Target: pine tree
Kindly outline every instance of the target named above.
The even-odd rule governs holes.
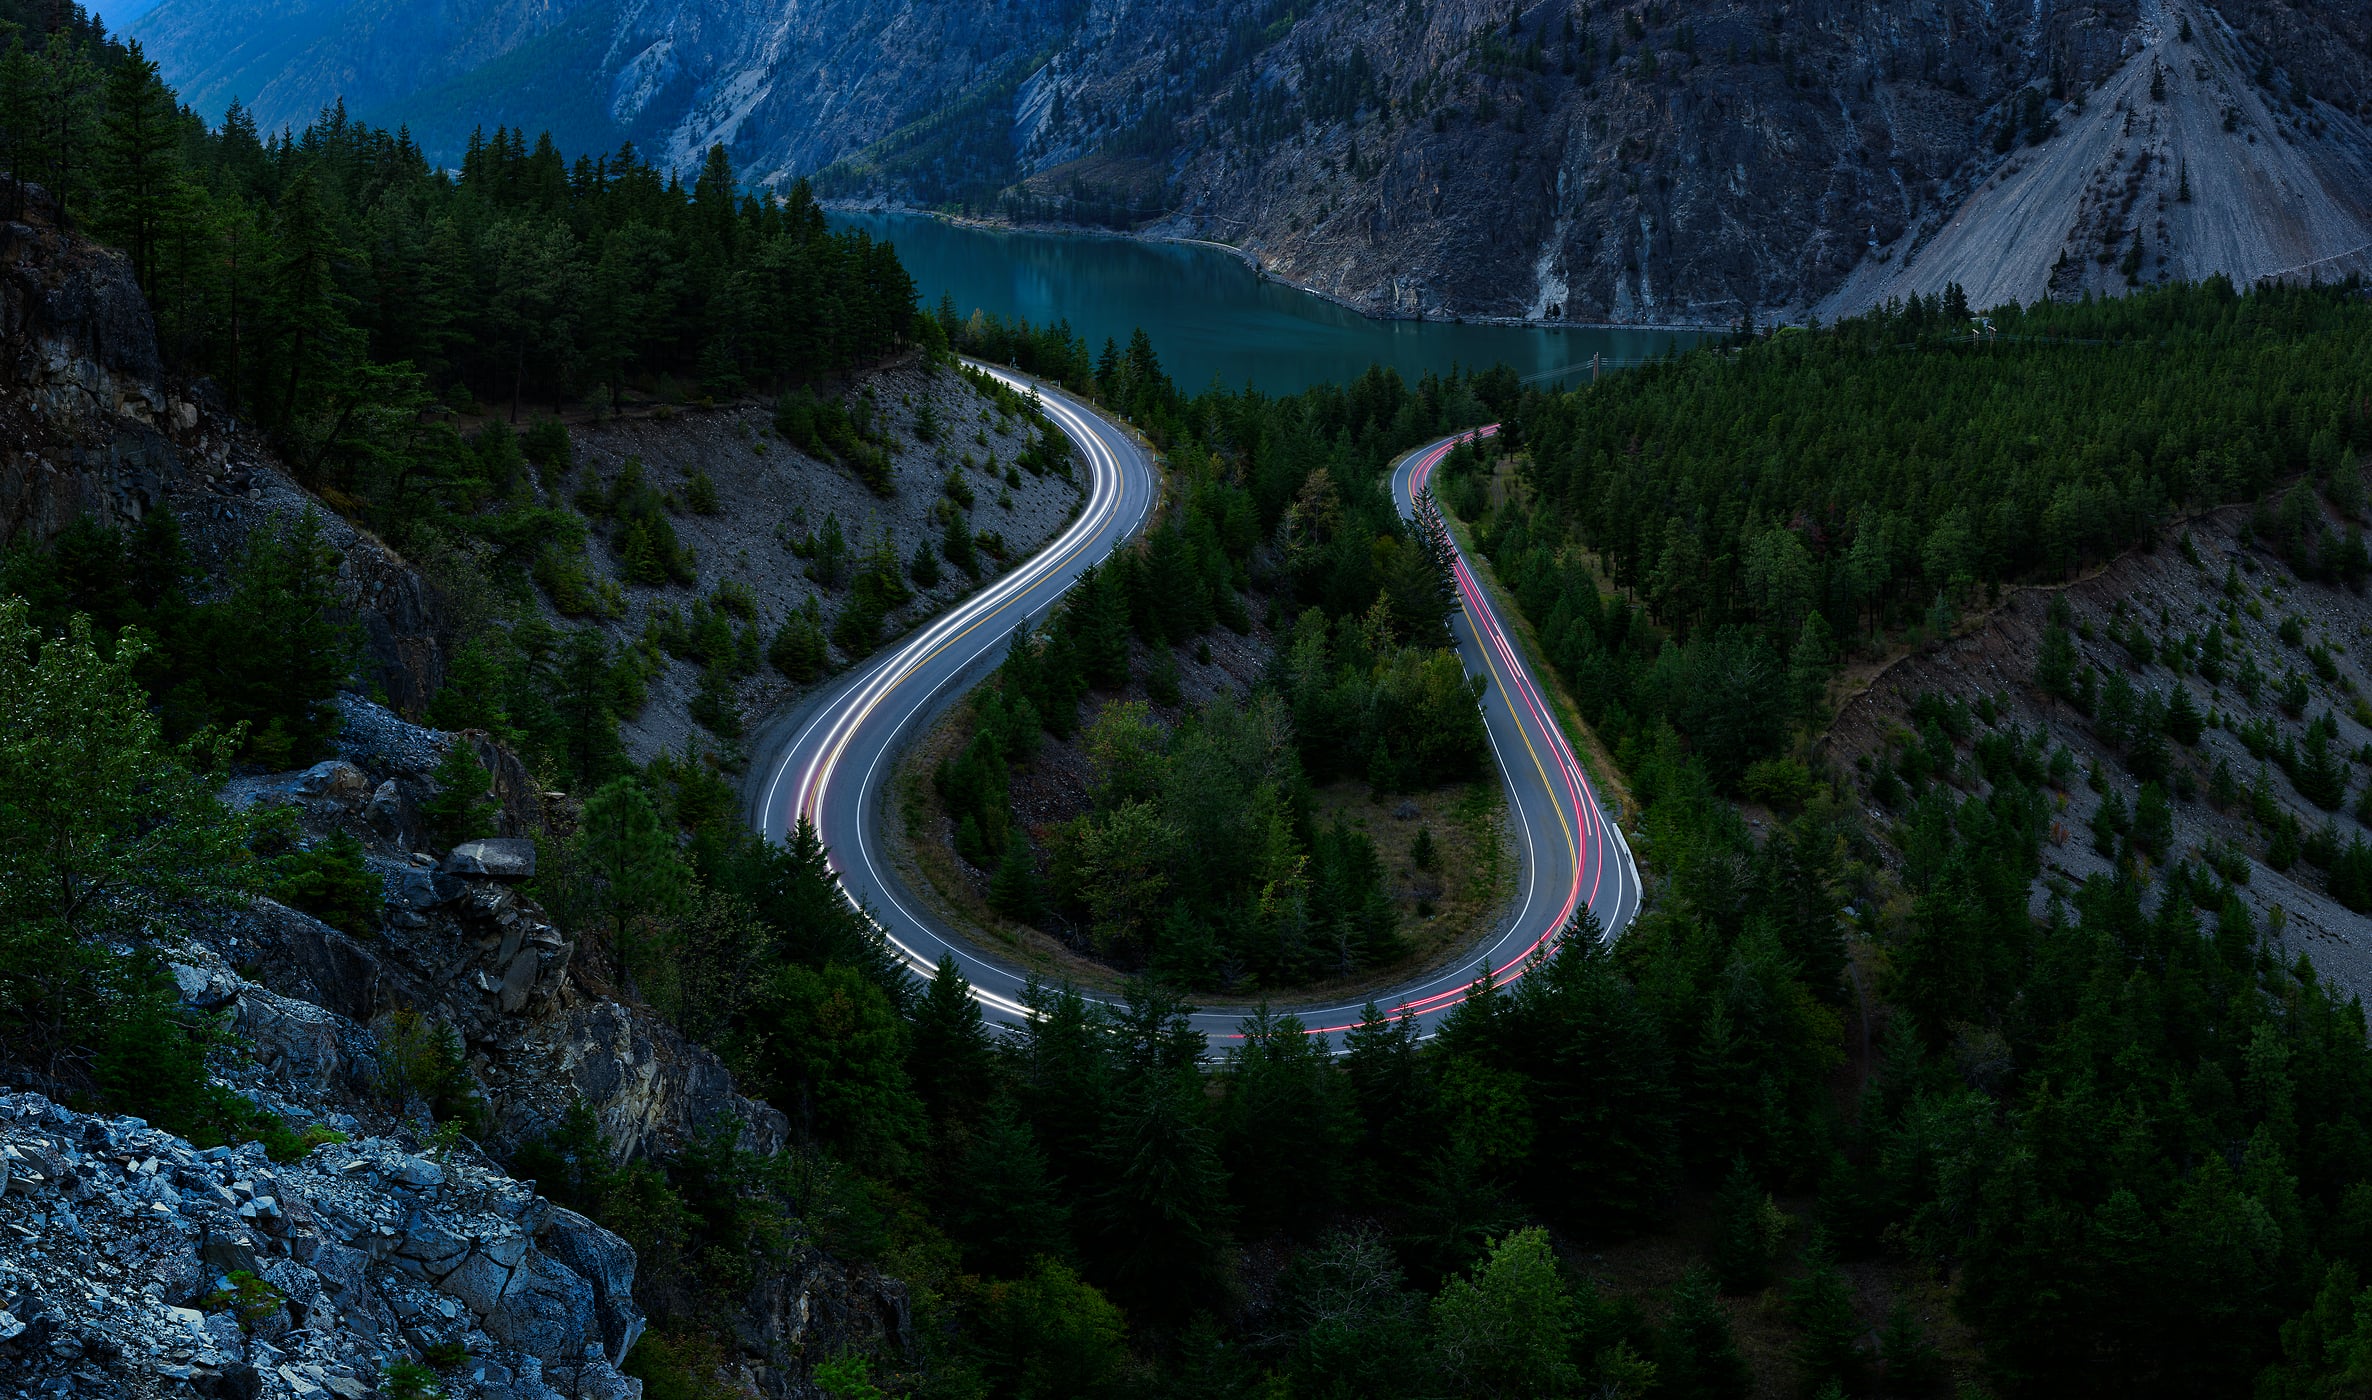
[[[515,741],[519,734],[512,725],[506,702],[511,683],[497,644],[484,635],[470,640],[447,664],[445,677],[428,709],[427,718],[432,725],[445,730],[480,729],[506,742]]]
[[[768,650],[769,661],[788,679],[798,684],[809,684],[821,673],[826,657],[826,644],[818,621],[816,605],[812,594],[804,608],[790,611]]]
[[[438,844],[446,848],[486,835],[491,829],[497,808],[492,799],[493,778],[477,756],[474,744],[463,736],[454,735],[431,778],[438,791],[423,805],[423,813]]]
[[[2133,839],[2135,847],[2162,862],[2172,855],[2173,833],[2171,808],[2164,787],[2155,781],[2143,785],[2134,810]]]
[[[643,925],[679,912],[689,895],[690,875],[639,779],[622,776],[607,783],[587,801],[575,844],[574,863],[585,884],[578,895],[608,923],[613,950],[630,970],[650,946],[650,933]]]
[[[36,88],[41,106],[40,152],[44,159],[44,181],[62,220],[71,220],[87,177],[84,167],[90,152],[94,100],[101,82],[86,43],[73,25],[61,25],[50,32],[40,58],[42,73]]]
[[[104,107],[95,154],[100,232],[120,245],[131,258],[136,280],[154,302],[158,294],[158,253],[166,223],[175,216],[181,176],[179,149],[182,135],[173,93],[160,79],[157,68],[134,40],[106,78]]]
[[[1534,1062],[1554,1068],[1538,1072],[1532,1107],[1538,1135],[1529,1157],[1534,1189],[1585,1228],[1634,1228],[1656,1219],[1671,1191],[1678,1168],[1670,1051],[1648,1008],[1605,947],[1593,913],[1584,906],[1560,938],[1556,956],[1524,976],[1512,993],[1511,1030],[1527,1044]]]
[[[1107,565],[1084,574],[1075,587],[1075,599],[1069,611],[1076,637],[1081,673],[1088,684],[1102,690],[1119,690],[1129,679],[1129,616],[1127,602]]]
[[[1010,1098],[1000,1096],[989,1104],[980,1123],[967,1139],[946,1193],[948,1230],[963,1244],[967,1264],[984,1272],[1008,1277],[1018,1275],[1041,1257],[1061,1258],[1069,1254],[1069,1210],[1030,1127]]]
[[[1031,924],[1043,913],[1043,897],[1034,859],[1027,840],[1016,832],[1005,841],[1005,848],[992,877],[988,896],[991,907],[1005,917],[1018,923]]]
[[[1101,1259],[1119,1300],[1153,1318],[1176,1321],[1211,1302],[1225,1287],[1224,1251],[1230,1214],[1225,1177],[1202,1107],[1203,1090],[1200,1073],[1190,1064],[1176,1071],[1152,1066],[1132,1075],[1103,1134],[1104,1175],[1110,1184],[1094,1201],[1094,1255]]]
[[[976,580],[981,576],[981,563],[967,517],[959,510],[952,510],[947,513],[940,544],[940,551],[949,562]]]
[[[1716,1225],[1711,1260],[1722,1291],[1733,1295],[1758,1293],[1769,1285],[1787,1226],[1786,1217],[1778,1211],[1742,1157],[1735,1162],[1714,1202]]]
[[[970,1120],[983,1111],[995,1079],[994,1053],[977,998],[952,954],[943,954],[929,985],[915,1006],[910,1060],[916,1090],[935,1118]]]
[[[47,72],[38,54],[26,48],[22,32],[10,34],[5,54],[0,56],[0,160],[5,160],[10,184],[7,210],[9,219],[22,221],[26,212],[25,190],[41,166],[45,142],[44,113]]]
[[[589,627],[570,632],[561,657],[552,699],[560,759],[580,788],[592,788],[625,762],[624,753],[617,731],[618,717],[612,705],[615,686],[607,646],[599,631]]]
[[[1673,1289],[1670,1315],[1662,1334],[1663,1344],[1659,1373],[1663,1394],[1674,1400],[1740,1400],[1752,1390],[1753,1373],[1737,1347],[1728,1316],[1719,1301],[1711,1273],[1701,1268],[1691,1269]]]
[[[1854,1312],[1850,1285],[1830,1254],[1825,1235],[1816,1230],[1804,1249],[1805,1273],[1789,1285],[1789,1314],[1799,1333],[1795,1351],[1803,1393],[1813,1397],[1832,1384],[1850,1393],[1858,1393],[1868,1368],[1868,1358],[1857,1342],[1864,1329]]]
[[[2166,714],[2164,728],[2167,735],[2186,747],[2196,747],[2205,731],[2205,717],[2198,709],[2187,686],[2178,682],[2173,687],[2173,696]]]
[[[2054,619],[2045,625],[2036,665],[2035,679],[2037,686],[2047,694],[2063,699],[2069,698],[2073,690],[2076,656],[2071,635],[2065,626]]]
[[[1359,1128],[1354,1150],[1362,1170],[1358,1189],[1372,1205],[1400,1199],[1410,1190],[1417,1162],[1430,1135],[1426,1130],[1432,1117],[1432,1096],[1419,1059],[1416,1029],[1412,1020],[1388,1020],[1372,1001],[1364,1007],[1361,1021],[1345,1035],[1343,1062],[1353,1112]]]
[[[1244,1230],[1257,1236],[1302,1228],[1338,1209],[1343,1183],[1342,1164],[1356,1131],[1325,1041],[1307,1034],[1303,1022],[1292,1016],[1273,1016],[1263,1007],[1240,1023],[1240,1040],[1229,1053],[1218,1112],[1220,1152]]]
[[[354,669],[356,630],[336,616],[344,609],[334,587],[340,556],[322,537],[319,517],[310,511],[291,525],[260,524],[251,531],[233,572],[227,606],[208,610],[205,689],[219,721],[247,724],[250,753],[274,767],[314,763],[324,752],[341,719],[332,698]]]
[[[1808,724],[1816,723],[1820,718],[1828,680],[1834,659],[1834,633],[1824,615],[1816,610],[1807,614],[1789,656],[1789,686],[1797,719]]]
[[[336,266],[347,254],[339,244],[314,171],[300,169],[274,206],[273,256],[267,277],[269,314],[284,383],[276,409],[280,424],[295,422],[304,392],[325,390],[346,368],[353,335],[348,320],[350,299],[338,283]]]

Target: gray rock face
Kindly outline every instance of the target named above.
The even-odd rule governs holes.
[[[508,879],[525,879],[534,877],[537,852],[532,841],[519,838],[492,838],[465,842],[454,847],[445,859],[443,869],[449,873]]]
[[[366,671],[401,707],[423,707],[441,681],[450,621],[436,592],[390,548],[325,510],[281,473],[262,446],[210,405],[208,388],[170,380],[159,354],[154,319],[125,258],[58,229],[50,200],[30,186],[23,221],[0,222],[0,544],[51,539],[79,515],[125,527],[162,508],[175,513],[196,564],[217,576],[256,527],[280,528],[311,510],[321,519],[324,539],[342,555],[337,584],[344,612],[363,632]]]
[[[413,726],[372,703],[347,695],[341,757],[300,772],[237,780],[223,794],[233,806],[287,802],[310,840],[340,829],[356,836],[385,880],[387,900],[377,935],[363,939],[268,900],[199,931],[204,956],[193,950],[178,973],[192,1005],[238,1006],[241,1027],[282,1098],[368,1115],[381,1095],[374,1026],[400,1008],[454,1029],[471,1055],[493,1123],[493,1142],[505,1151],[557,1124],[580,1097],[594,1112],[621,1157],[660,1154],[730,1119],[751,1150],[775,1151],[788,1133],[783,1114],[741,1095],[720,1061],[576,967],[576,945],[516,883],[535,871],[534,844],[522,834],[465,843],[433,865],[377,827],[373,813],[390,789],[414,806],[431,794],[429,775],[451,742],[472,742],[495,779],[505,824],[522,833],[542,828],[542,803],[514,756],[474,734],[447,735]]]
[[[639,1400],[641,1384],[616,1370],[644,1322],[631,1297],[635,1257],[625,1242],[581,1217],[558,1209],[465,1150],[438,1161],[380,1137],[320,1146],[298,1163],[272,1163],[258,1146],[201,1150],[133,1119],[80,1115],[32,1094],[0,1093],[0,1159],[9,1169],[0,1208],[0,1366],[15,1383],[45,1392],[95,1396],[242,1395],[279,1400],[370,1396],[385,1365],[456,1346],[465,1357],[444,1382],[456,1400],[556,1400],[563,1396]],[[251,1274],[268,1289],[234,1310],[230,1275]]]
[[[613,5],[485,0],[426,7],[296,4],[313,18],[284,48],[245,42],[263,24],[287,25],[288,0],[181,0],[135,26],[165,70],[208,113],[244,93],[267,127],[304,122],[339,96],[389,122],[404,117],[433,153],[456,157],[475,124],[553,125],[564,147],[610,148],[623,136],[687,175],[716,142],[761,186],[824,171],[828,190],[851,199],[1004,205],[1020,219],[1138,226],[1234,244],[1275,274],[1373,313],[1719,325],[1819,304],[1857,268],[1899,267],[1954,214],[2022,161],[2063,162],[2055,147],[1994,149],[2029,90],[2048,97],[2052,119],[2082,102],[2149,117],[2114,88],[2182,18],[2199,32],[2168,63],[2178,87],[2212,48],[2240,82],[2215,81],[2259,135],[2301,157],[2262,196],[2170,233],[2204,254],[2225,226],[2281,227],[2294,200],[2332,215],[2303,258],[2219,264],[2239,281],[2344,253],[2326,278],[2360,269],[2372,160],[2372,10],[2241,0],[2177,9],[2122,0],[2064,0],[2021,8],[1958,0],[1905,7],[1687,0],[1651,7],[1438,0],[1403,6],[1321,0],[1287,9],[1251,0],[1089,0],[1022,6],[944,6],[905,0],[625,0]],[[2087,175],[2032,216],[2056,238],[2078,222]],[[1975,287],[2005,251],[1972,248],[1956,281]],[[2105,184],[2144,179],[2133,145],[2100,171]],[[2294,94],[2259,117],[2251,90]],[[2213,122],[2182,134],[2184,146],[2221,139]],[[439,98],[466,84],[467,109]]]

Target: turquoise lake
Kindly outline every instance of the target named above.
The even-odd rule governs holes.
[[[1380,362],[1412,381],[1425,372],[1507,363],[1530,382],[1544,386],[1587,379],[1592,355],[1631,363],[1697,339],[1685,333],[1603,328],[1545,328],[1371,319],[1257,274],[1235,256],[1214,248],[1116,238],[980,228],[910,214],[834,214],[833,223],[893,242],[927,307],[949,293],[963,314],[975,309],[1041,324],[1064,319],[1097,350],[1107,337],[1125,344],[1135,327],[1145,327],[1166,369],[1181,388],[1194,392],[1216,381],[1286,394],[1319,382],[1344,382]]]

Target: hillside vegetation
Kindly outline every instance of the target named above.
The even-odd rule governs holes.
[[[1504,441],[1526,450],[1524,499],[1492,513],[1482,537],[1589,716],[1613,744],[1650,750],[1667,722],[1727,788],[1783,749],[1790,727],[1812,720],[1838,665],[1944,632],[2007,583],[2059,579],[2157,538],[2176,513],[2255,498],[2304,471],[2327,483],[2354,518],[2364,511],[2358,456],[2372,445],[2372,306],[2355,286],[2237,291],[2217,280],[2115,300],[2000,309],[1980,335],[1953,295],[1912,300],[1820,333],[1783,332],[1740,347],[1690,355],[1569,394],[1526,396]],[[2359,581],[2372,572],[2358,523],[2318,523],[2295,546],[2331,575]],[[1482,484],[1469,455],[1451,463],[1442,495],[1455,509],[1482,511]]]

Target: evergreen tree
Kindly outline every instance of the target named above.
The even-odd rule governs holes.
[[[1043,897],[1034,857],[1025,838],[1016,833],[1007,839],[990,884],[989,901],[992,908],[1009,919],[1022,924],[1034,923],[1043,912]]]
[[[1530,1154],[1535,1199],[1553,1202],[1575,1222],[1598,1228],[1637,1229],[1654,1220],[1668,1199],[1677,1168],[1669,1049],[1653,1018],[1605,948],[1594,915],[1585,905],[1560,941],[1556,956],[1527,974],[1515,989],[1510,1030],[1538,1072],[1533,1115],[1539,1134]]]
[[[575,864],[585,885],[577,897],[608,924],[612,949],[630,971],[651,950],[657,931],[649,924],[681,911],[689,894],[689,874],[639,779],[622,776],[607,783],[587,801],[575,845]]]
[[[337,280],[338,266],[348,255],[339,242],[316,175],[309,170],[298,172],[275,206],[273,257],[266,275],[268,317],[281,372],[281,387],[272,408],[280,425],[293,424],[308,390],[318,399],[347,371],[352,332],[347,318],[352,299]]]
[[[1033,984],[1025,999],[1033,1014],[1022,1027],[1018,1100],[1047,1155],[1050,1170],[1071,1199],[1086,1197],[1098,1189],[1106,1176],[1106,1119],[1114,1110],[1114,1084],[1104,1015],[1073,988],[1046,989]]]
[[[788,679],[798,684],[809,684],[822,672],[826,658],[825,641],[817,617],[812,595],[807,607],[790,611],[769,648],[769,661]]]
[[[382,881],[368,866],[360,839],[340,827],[311,848],[293,853],[284,863],[283,872],[273,892],[278,899],[348,933],[366,937],[377,934],[383,901]]]
[[[209,611],[204,652],[209,670],[202,683],[217,721],[246,724],[248,753],[271,768],[286,768],[316,762],[339,726],[339,712],[330,700],[352,672],[356,637],[334,588],[339,555],[323,538],[319,518],[310,512],[291,525],[260,524],[251,531],[232,573],[228,605]]]
[[[906,1074],[907,1029],[895,1005],[860,970],[832,962],[818,969],[791,963],[776,967],[757,996],[743,1036],[751,1078],[768,1101],[783,1109],[808,1137],[872,1165],[872,1170],[890,1178],[901,1174],[926,1137],[925,1116]]]
[[[1180,1320],[1219,1296],[1225,1286],[1224,1263],[1230,1214],[1225,1174],[1201,1106],[1201,1075],[1189,1064],[1180,1068],[1149,1066],[1130,1077],[1116,1098],[1114,1116],[1104,1131],[1103,1175],[1110,1183],[1093,1203],[1094,1241],[1090,1251],[1124,1305],[1150,1318]]]
[[[88,181],[95,107],[101,80],[85,37],[70,23],[51,29],[40,56],[41,73],[33,89],[38,94],[40,126],[39,150],[43,158],[43,179],[62,219],[71,221]]]
[[[607,646],[599,631],[589,627],[572,631],[566,640],[555,679],[553,706],[559,753],[565,769],[582,789],[593,787],[611,775],[625,760],[617,729],[618,716],[612,704],[616,686]]]
[[[155,302],[159,293],[159,256],[168,223],[179,216],[175,203],[180,194],[180,150],[183,134],[173,95],[160,78],[156,67],[135,40],[107,74],[96,150],[98,232],[120,245],[130,257],[139,287]]]
[[[1728,1317],[1717,1296],[1713,1277],[1704,1268],[1691,1269],[1673,1289],[1670,1315],[1663,1329],[1659,1373],[1663,1394],[1678,1400],[1741,1400],[1752,1391],[1753,1373],[1736,1345]]]
[[[521,734],[513,727],[508,709],[510,679],[499,644],[491,637],[481,635],[464,644],[447,665],[445,677],[428,709],[427,718],[430,724],[445,730],[480,729],[502,741],[515,742]]]
[[[1305,1228],[1330,1216],[1337,1207],[1343,1186],[1340,1168],[1355,1130],[1324,1040],[1309,1035],[1298,1018],[1272,1016],[1263,1008],[1241,1023],[1239,1044],[1229,1052],[1218,1116],[1219,1148],[1243,1228],[1256,1236]]]
[[[1885,1393],[1909,1400],[1920,1400],[1940,1393],[1949,1375],[1942,1355],[1927,1338],[1909,1302],[1897,1300],[1879,1342]]]
[[[980,1123],[967,1137],[945,1193],[948,1227],[963,1245],[967,1264],[984,1272],[1008,1277],[1019,1275],[1038,1257],[1065,1258],[1069,1253],[1068,1231],[1069,1213],[1030,1128],[1010,1099],[1000,1096],[989,1103]]]
[[[1715,1232],[1710,1257],[1722,1291],[1731,1294],[1754,1294],[1769,1286],[1788,1226],[1786,1216],[1778,1210],[1742,1158],[1735,1162],[1714,1202]]]
[[[995,1069],[992,1048],[977,999],[952,954],[943,955],[925,993],[916,1005],[912,1032],[911,1077],[924,1104],[937,1119],[971,1119],[981,1111],[994,1083]]]
[[[2132,834],[2135,847],[2160,861],[2170,859],[2173,853],[2173,832],[2171,806],[2164,787],[2155,781],[2143,784],[2134,811]]]
[[[490,833],[497,809],[492,793],[493,779],[467,738],[457,735],[452,737],[432,777],[437,792],[423,805],[423,814],[437,843],[445,849]]]
[[[1824,1234],[1816,1230],[1803,1252],[1804,1273],[1789,1286],[1789,1314],[1799,1333],[1795,1352],[1803,1394],[1813,1396],[1832,1384],[1854,1393],[1860,1389],[1869,1363],[1858,1342],[1864,1329],[1854,1313],[1850,1286],[1830,1253]]]
[[[41,166],[46,134],[44,126],[44,85],[47,74],[38,54],[26,48],[22,32],[11,33],[5,53],[0,55],[0,158],[6,161],[10,188],[7,210],[8,218],[21,221],[26,215],[26,189]]]

